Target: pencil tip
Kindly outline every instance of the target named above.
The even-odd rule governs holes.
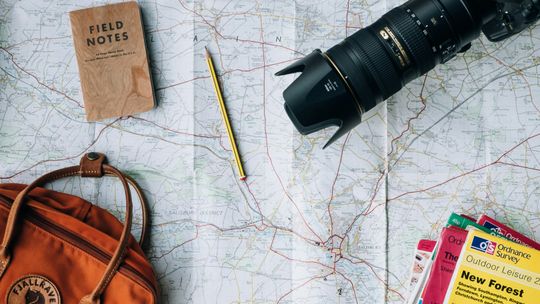
[[[207,46],[205,46],[206,55],[209,56],[210,54]]]

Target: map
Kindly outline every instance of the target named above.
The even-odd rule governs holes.
[[[152,225],[147,253],[159,279],[161,303],[404,303],[408,295],[408,281],[416,242],[422,238],[436,239],[451,211],[476,216],[486,213],[539,240],[540,234],[540,31],[536,26],[500,43],[492,43],[483,37],[473,42],[472,49],[407,85],[396,95],[364,115],[364,122],[328,148],[322,149],[334,128],[303,137],[296,131],[284,112],[282,92],[296,76],[274,77],[278,70],[318,48],[325,50],[374,21],[402,1],[215,0],[211,1],[186,0],[140,1],[158,107],[150,112],[96,123],[86,123],[68,11],[109,3],[104,1],[25,1],[5,0],[0,2],[0,182],[29,183],[46,172],[76,163],[85,152],[98,151],[107,154],[110,163],[134,177],[144,189],[151,206]],[[80,195],[122,217],[124,205],[119,184],[111,179],[90,180],[74,178],[52,184],[53,189]],[[212,52],[248,179],[240,182],[204,57],[205,45]]]

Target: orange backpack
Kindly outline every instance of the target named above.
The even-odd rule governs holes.
[[[137,184],[114,167],[105,164],[105,156],[97,153],[89,153],[82,158],[80,165],[57,170],[42,176],[29,185],[13,184],[0,184],[0,233],[3,237],[0,247],[0,301],[10,304],[30,303],[43,304],[103,303],[107,304],[122,303],[157,303],[157,281],[151,266],[141,248],[146,229],[146,204],[141,191]],[[123,224],[108,212],[78,197],[37,187],[48,182],[74,175],[85,177],[101,177],[105,175],[113,175],[119,178],[125,190],[127,210]],[[132,212],[132,203],[129,184],[133,186],[143,206],[143,229],[139,243],[131,236]]]

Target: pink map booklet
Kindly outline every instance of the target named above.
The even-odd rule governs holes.
[[[421,302],[423,304],[442,304],[449,284],[463,245],[467,237],[468,231],[453,226],[449,226],[442,230],[436,255],[425,287],[422,293]]]

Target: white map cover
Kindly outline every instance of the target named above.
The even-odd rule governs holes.
[[[28,183],[43,173],[75,163],[87,151],[105,152],[111,163],[138,179],[150,201],[152,216],[151,244],[147,253],[158,274],[162,303],[403,303],[407,293],[410,264],[416,242],[421,238],[435,238],[452,211],[476,215],[486,212],[532,237],[540,238],[540,99],[539,95],[540,33],[536,26],[499,44],[490,43],[484,38],[473,42],[472,49],[406,86],[402,91],[366,115],[362,124],[326,150],[321,149],[333,130],[301,137],[284,113],[282,92],[295,76],[275,77],[273,73],[317,48],[325,50],[371,22],[402,1],[304,1],[191,0],[141,1],[158,107],[149,113],[98,123],[86,123],[68,17],[69,11],[111,2],[102,1],[28,1],[2,0],[0,6],[0,181]],[[112,180],[72,179],[54,184],[52,188],[82,196],[122,216],[123,204],[120,185]],[[245,183],[238,180],[235,165],[204,58],[205,45],[212,51],[248,178]]]

